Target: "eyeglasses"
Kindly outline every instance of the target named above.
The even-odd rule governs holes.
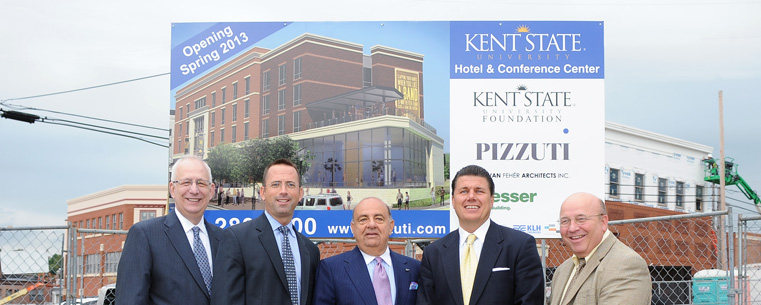
[[[177,184],[178,184],[183,187],[189,187],[194,183],[196,184],[198,188],[204,188],[209,187],[212,183],[211,181],[199,179],[194,181],[191,179],[185,179],[183,180],[176,180],[171,182]]]
[[[593,215],[579,214],[574,217],[573,221],[578,225],[582,225],[588,221],[593,217],[596,217],[601,216],[606,214],[599,214]],[[566,227],[570,226],[572,219],[567,217],[563,217],[558,220],[558,222],[561,227]]]
[[[275,189],[280,189],[283,184],[284,183],[280,181],[276,181],[269,184],[268,187]],[[297,183],[290,181],[285,182],[286,189],[295,189],[299,187]]]

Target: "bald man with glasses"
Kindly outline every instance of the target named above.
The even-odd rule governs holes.
[[[604,202],[592,194],[584,193],[577,193],[568,197],[561,206],[559,220],[561,237],[564,244],[570,247],[574,255],[559,266],[553,276],[550,301],[552,305],[582,304],[586,305],[599,304],[650,304],[652,291],[650,275],[646,262],[640,255],[621,242],[607,229],[608,217]]]

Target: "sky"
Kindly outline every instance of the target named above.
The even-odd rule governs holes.
[[[739,165],[739,173],[757,190],[761,190],[761,135],[759,90],[761,80],[761,0],[727,1],[672,0],[644,1],[553,1],[391,0],[379,2],[337,1],[71,1],[7,0],[0,11],[0,101],[2,110],[18,109],[23,106],[169,129],[170,71],[171,24],[182,22],[320,21],[505,20],[556,20],[605,21],[605,120],[714,147],[714,157],[719,155],[719,135],[718,92],[723,89],[725,150]],[[67,200],[127,184],[164,184],[167,180],[168,149],[147,142],[64,126],[0,119],[0,226],[45,226],[65,224]],[[56,95],[25,99],[21,98],[155,76],[132,82]],[[44,111],[23,110],[37,115],[102,125],[106,124]],[[153,130],[108,124],[116,128],[156,134]],[[432,108],[426,108],[426,118],[438,117]],[[741,198],[742,194],[730,192],[729,197]]]

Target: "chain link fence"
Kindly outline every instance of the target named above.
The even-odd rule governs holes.
[[[609,221],[609,228],[621,241],[639,253],[648,263],[653,283],[653,304],[761,304],[761,216],[738,217],[737,236],[732,243],[723,243],[727,236],[735,236],[728,211]],[[117,268],[127,231],[113,230],[78,229],[74,227],[30,227],[26,228],[0,228],[0,304],[60,304],[64,299],[77,300],[83,303],[94,301],[103,288],[115,285]],[[536,248],[543,260],[548,288],[553,279],[554,269],[573,254],[559,239],[539,239]],[[436,239],[391,239],[390,250],[420,260],[425,248]],[[357,245],[353,239],[311,239],[319,247],[324,258],[352,250]],[[719,217],[728,222],[726,236],[717,235]]]
[[[65,242],[67,227],[16,227],[0,228],[0,304],[57,304],[63,292],[61,284],[64,272]]]
[[[738,224],[737,255],[739,263],[736,275],[738,285],[736,285],[739,297],[737,298],[739,304],[761,304],[761,215],[746,217],[741,214],[738,218]]]

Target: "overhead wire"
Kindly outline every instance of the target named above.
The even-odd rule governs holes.
[[[167,75],[170,73],[163,73],[153,75],[99,85],[81,88],[63,91],[24,97],[12,98],[0,100],[0,104],[16,110],[26,110],[41,111],[70,116],[92,120],[125,125],[136,127],[163,131],[168,133],[170,129],[149,126],[94,117],[52,110],[19,105],[9,104],[8,101],[29,99],[57,95],[122,84]],[[136,132],[127,130],[86,123],[70,120],[45,117],[39,117],[36,122],[72,127],[119,136],[135,139],[158,146],[165,147],[169,147],[169,145],[153,140],[144,139],[143,137],[148,137],[162,140],[169,141],[168,137]]]

